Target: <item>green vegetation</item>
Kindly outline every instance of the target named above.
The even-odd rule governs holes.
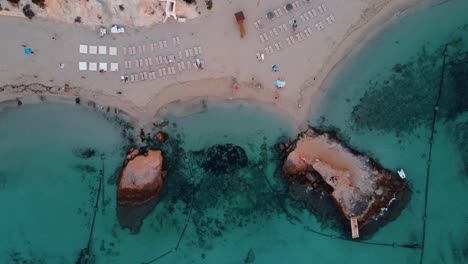
[[[207,0],[206,3],[207,9],[210,10],[212,9],[213,5],[213,1],[211,0]]]
[[[33,3],[39,6],[39,7],[44,9],[46,5],[45,4],[45,0],[32,0],[32,4]]]
[[[13,5],[17,6],[19,4],[20,0],[6,0]]]

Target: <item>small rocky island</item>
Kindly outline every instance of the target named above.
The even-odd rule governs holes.
[[[375,222],[390,210],[397,210],[397,208],[389,208],[393,201],[407,189],[406,181],[393,172],[386,169],[370,158],[345,146],[332,134],[311,128],[300,134],[296,141],[282,144],[282,149],[285,155],[283,167],[283,172],[288,178],[289,182],[301,185],[307,192],[314,191],[327,192],[344,217],[345,222],[357,221],[360,230],[370,222]]]
[[[119,180],[118,185],[117,200],[119,204],[126,205],[140,205],[146,203],[158,194],[163,184],[166,173],[162,168],[163,162],[162,152],[159,150],[150,150],[147,152],[142,154],[139,150],[133,148],[127,156]]]
[[[118,181],[117,198],[117,216],[122,227],[127,228],[133,233],[137,233],[139,230],[145,217],[152,211],[159,201],[158,195],[161,190],[167,173],[163,169],[163,156],[161,150],[145,150],[131,149],[128,154],[125,161]]]

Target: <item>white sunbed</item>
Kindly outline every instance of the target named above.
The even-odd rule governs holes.
[[[109,47],[109,55],[114,56],[118,55],[117,54],[117,48],[115,47]]]
[[[99,46],[98,51],[98,53],[102,55],[106,55],[107,53],[107,46]]]
[[[87,54],[88,52],[88,45],[80,45],[80,48],[79,49],[81,54]]]
[[[86,71],[87,69],[87,63],[85,62],[79,62],[79,70],[82,71]]]
[[[97,71],[97,63],[95,62],[90,62],[89,65],[89,71]]]
[[[102,62],[100,63],[99,64],[99,71],[104,70],[102,71],[107,71],[107,63]]]
[[[118,65],[120,64],[116,63],[110,63],[110,71],[118,71]]]
[[[97,46],[89,46],[89,54],[97,54]]]

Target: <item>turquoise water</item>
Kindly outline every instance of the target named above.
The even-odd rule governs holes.
[[[403,240],[410,238],[421,243],[425,234],[423,263],[466,263],[468,259],[468,232],[466,226],[468,219],[468,211],[463,201],[467,198],[468,130],[467,86],[468,17],[463,10],[468,10],[468,2],[453,0],[410,14],[400,22],[390,25],[342,64],[327,83],[325,101],[312,114],[310,124],[337,129],[350,144],[372,155],[390,169],[404,168],[413,191],[412,199],[399,218],[379,231],[375,237]],[[433,113],[440,84],[445,44],[448,44],[445,70],[439,109],[434,129],[434,142],[432,152],[427,195],[426,228],[423,228],[424,210],[426,194],[426,178]],[[410,263],[420,262],[418,255]]]
[[[424,231],[424,263],[466,263],[468,256],[467,209],[464,205],[468,175],[466,171],[468,116],[465,106],[466,96],[459,88],[467,79],[465,58],[468,17],[464,14],[468,7],[468,1],[453,0],[412,14],[385,29],[338,68],[327,85],[325,99],[309,119],[311,124],[336,129],[346,142],[369,154],[391,169],[405,168],[413,194],[410,202],[397,219],[382,228],[366,242],[388,244],[384,245],[365,244],[333,238],[340,235],[331,222],[312,215],[303,205],[290,198],[286,184],[277,169],[278,157],[273,146],[281,137],[295,137],[297,132],[283,116],[251,104],[235,102],[227,106],[207,104],[205,110],[180,117],[168,117],[170,124],[162,129],[169,133],[170,140],[163,146],[168,175],[156,207],[146,218],[136,235],[120,226],[116,215],[115,174],[122,162],[127,144],[128,131],[108,117],[89,109],[73,105],[57,104],[27,105],[0,111],[0,195],[3,211],[0,227],[0,263],[75,263],[81,249],[86,247],[93,216],[100,169],[104,168],[104,197],[99,203],[91,248],[95,263],[244,263],[338,263],[419,263],[422,249],[397,246],[408,244],[421,244]],[[433,104],[436,100],[442,65],[443,45],[449,43],[444,87],[437,118],[426,203],[426,175]],[[220,148],[235,149],[237,166],[226,166],[217,155]],[[87,159],[78,155],[84,149],[96,150],[96,155]],[[422,228],[425,203],[427,207],[426,229]],[[106,155],[104,160],[99,159],[102,152]]]

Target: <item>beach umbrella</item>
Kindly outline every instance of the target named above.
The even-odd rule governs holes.
[[[33,52],[31,48],[29,47],[24,47],[23,51],[25,55],[31,55]]]
[[[290,3],[286,5],[286,9],[287,11],[291,11],[293,8],[292,4]]]
[[[275,15],[274,14],[274,13],[270,11],[270,12],[267,13],[267,18],[269,19],[273,19]]]

